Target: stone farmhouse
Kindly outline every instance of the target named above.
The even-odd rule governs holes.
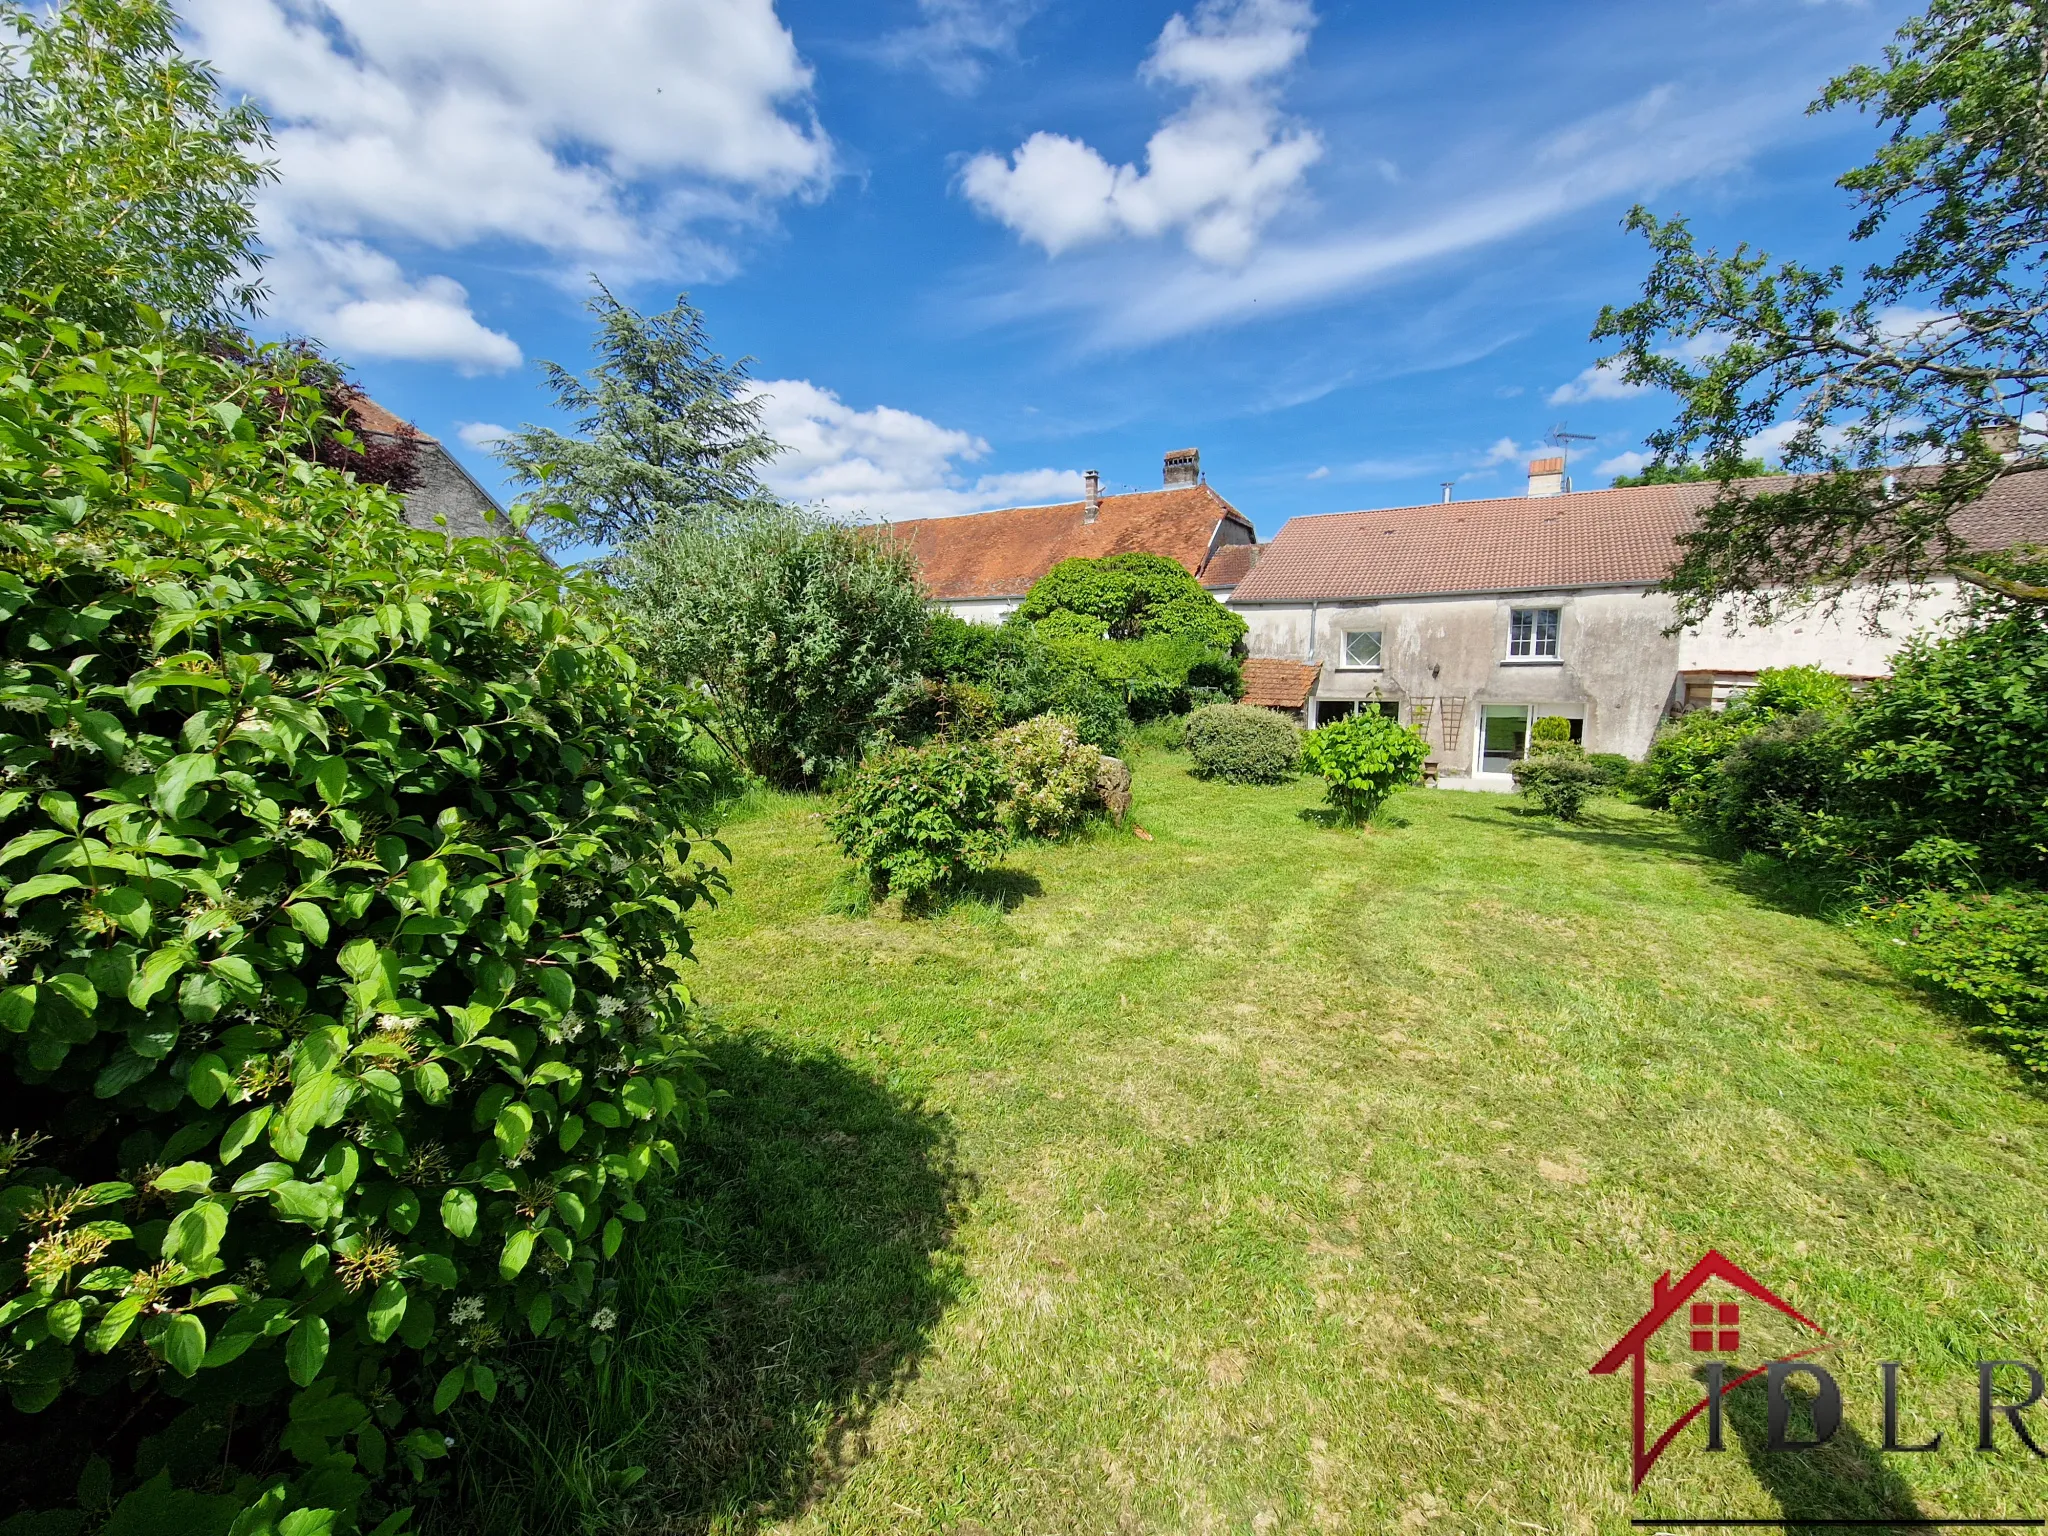
[[[1656,589],[1677,556],[1676,538],[1718,491],[1713,483],[1569,491],[1561,458],[1532,461],[1525,496],[1296,517],[1261,545],[1249,520],[1202,481],[1194,451],[1167,456],[1165,489],[1129,495],[897,525],[921,561],[933,600],[970,619],[998,623],[1057,559],[1142,549],[1172,556],[1248,622],[1245,702],[1285,711],[1311,726],[1374,708],[1416,728],[1431,744],[1443,785],[1504,790],[1537,718],[1562,715],[1588,750],[1642,756],[1663,719],[1693,707],[1720,707],[1765,668],[1805,663],[1857,680],[1883,675],[1905,638],[1943,623],[1961,607],[1955,581],[1945,578],[1887,612],[1883,634],[1869,632],[1856,605],[1789,616],[1767,627],[1710,623],[1669,636],[1675,601]],[[2048,541],[2048,472],[2011,476],[1959,520],[1957,531],[1977,549]]]

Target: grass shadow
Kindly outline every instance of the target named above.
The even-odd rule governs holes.
[[[721,1092],[710,1127],[684,1148],[684,1173],[634,1234],[618,1268],[619,1345],[602,1367],[590,1365],[585,1337],[515,1354],[520,1403],[471,1415],[451,1492],[427,1523],[432,1531],[566,1536],[597,1531],[739,1532],[795,1513],[865,1454],[871,1416],[915,1374],[931,1333],[963,1284],[951,1237],[970,1186],[955,1164],[951,1124],[845,1060],[734,1033],[708,1048]]]
[[[1000,866],[971,877],[948,905],[972,901],[983,903],[1005,913],[1015,911],[1028,900],[1044,896],[1044,886],[1037,876],[1027,871],[1004,866]]]

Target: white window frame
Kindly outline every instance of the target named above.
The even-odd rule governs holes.
[[[1369,630],[1343,630],[1340,651],[1342,658],[1339,670],[1363,670],[1378,671],[1383,670],[1384,647],[1384,631],[1379,629]],[[1371,635],[1375,641],[1374,658],[1371,662],[1361,662],[1352,657],[1351,644],[1353,637]]]
[[[1549,607],[1511,608],[1509,639],[1506,659],[1513,662],[1556,662],[1561,660],[1561,608]],[[1519,641],[1516,635],[1517,621],[1528,616],[1530,633],[1525,641]],[[1543,615],[1549,615],[1548,636],[1543,635]],[[1526,644],[1527,650],[1517,650],[1518,644]],[[1541,649],[1547,640],[1548,651]]]

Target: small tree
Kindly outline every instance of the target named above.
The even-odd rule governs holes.
[[[1368,822],[1396,790],[1419,782],[1430,749],[1418,733],[1377,712],[1370,712],[1318,728],[1303,738],[1302,757],[1308,768],[1325,779],[1328,799],[1344,824],[1355,826]]]
[[[1220,605],[1178,562],[1163,556],[1136,552],[1100,558],[1074,558],[1059,562],[1034,584],[1017,611],[1018,619],[1033,623],[1049,638],[1132,640],[1165,637],[1180,637],[1226,654],[1241,644],[1247,627],[1243,618]]]
[[[1847,284],[1842,270],[1772,263],[1761,253],[1699,249],[1684,221],[1634,209],[1627,223],[1649,239],[1655,262],[1636,303],[1602,312],[1594,336],[1617,341],[1623,378],[1673,391],[1682,403],[1675,422],[1648,439],[1665,468],[1697,459],[1722,485],[1681,541],[1683,555],[1669,582],[1683,623],[1699,622],[1724,603],[1758,621],[1815,595],[1838,599],[1856,586],[1879,608],[1893,583],[1913,584],[1944,572],[2020,601],[2048,604],[2048,571],[1987,558],[1956,531],[1955,517],[2007,476],[2048,466],[2032,413],[2048,370],[2048,94],[2048,7],[2005,0],[1936,0],[1904,26],[1881,67],[1859,66],[1828,84],[1813,110],[1851,105],[1871,111],[1891,133],[1876,156],[1838,182],[1862,204],[1853,239],[1885,237],[1893,252]],[[1755,437],[1790,424],[1783,463],[1801,475],[1760,486],[1740,482]]]
[[[11,30],[19,41],[0,44],[0,292],[48,294],[61,288],[65,316],[114,337],[138,336],[144,328],[135,306],[146,303],[176,327],[223,328],[254,309],[261,298],[253,196],[272,175],[268,123],[254,104],[221,105],[212,72],[177,49],[175,13],[163,0],[70,0],[51,14],[7,0],[0,4],[0,30]]]
[[[864,739],[914,673],[927,618],[913,560],[900,545],[773,502],[755,502],[718,521],[678,516],[627,545],[612,571],[657,671],[699,689],[711,707],[703,724],[731,757],[774,784],[812,785],[835,764],[857,759]]]
[[[648,318],[619,301],[601,282],[586,307],[598,319],[597,366],[582,377],[551,361],[540,365],[558,406],[575,417],[580,437],[529,424],[500,444],[498,455],[517,482],[534,488],[532,533],[549,548],[614,544],[649,534],[665,520],[692,518],[713,523],[744,516],[764,495],[756,471],[780,450],[759,428],[760,403],[749,395],[747,360],[729,364],[712,350],[704,316],[681,294],[670,311]]]

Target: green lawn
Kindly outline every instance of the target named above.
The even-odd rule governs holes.
[[[1238,788],[1194,782],[1177,756],[1139,758],[1135,821],[1149,831],[1020,849],[987,900],[923,921],[832,912],[838,865],[810,801],[778,801],[729,829],[735,894],[700,927],[701,988],[729,1098],[636,1274],[627,1359],[564,1485],[629,1459],[650,1469],[614,1512],[660,1528],[821,1532],[1624,1531],[1630,1515],[2040,1514],[2048,1470],[2015,1448],[1975,1455],[1975,1360],[2048,1358],[2042,1206],[2048,1191],[2048,1104],[2003,1061],[1913,994],[1850,933],[1783,908],[1654,814],[1603,801],[1584,828],[1561,828],[1500,797],[1431,791],[1400,797],[1387,824],[1357,835],[1305,820],[1317,787]],[[1647,1307],[1651,1280],[1717,1246],[1830,1330],[1849,1425],[1822,1454],[1763,1453],[1760,1400],[1736,1393],[1723,1456],[1691,1429],[1630,1499],[1627,1376],[1591,1378],[1585,1368]],[[1907,1437],[1946,1431],[1940,1453],[1880,1457],[1879,1360],[1908,1361]],[[1689,1357],[1659,1364],[1667,1422]],[[1751,1311],[1748,1359],[1777,1338]]]

